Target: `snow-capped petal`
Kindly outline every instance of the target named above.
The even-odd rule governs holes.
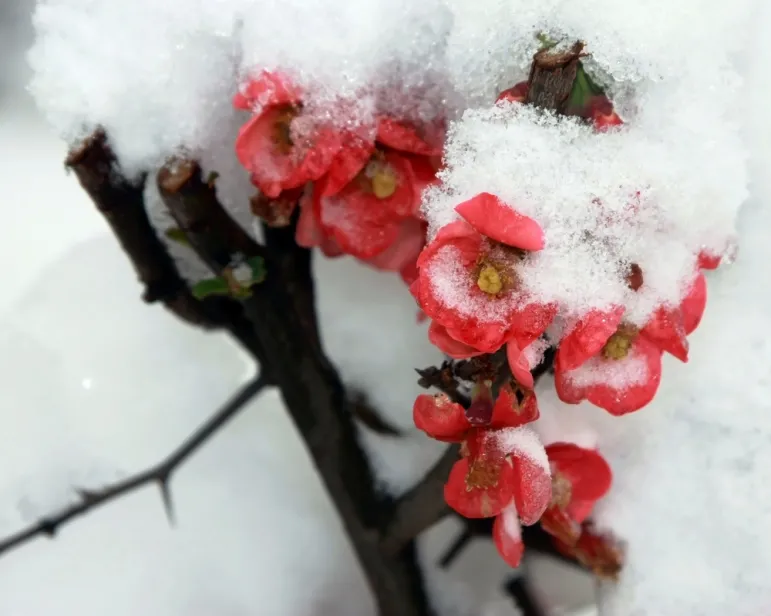
[[[301,90],[291,82],[288,77],[280,73],[263,71],[258,78],[251,79],[241,86],[233,99],[233,103],[236,108],[248,111],[257,110],[268,105],[279,105],[290,104],[299,102],[301,95]]]
[[[493,525],[492,536],[495,545],[502,559],[511,567],[518,567],[521,561],[525,548],[521,534],[521,527],[515,504],[511,504],[504,509],[496,518]]]
[[[414,127],[387,117],[383,117],[378,120],[377,133],[377,142],[397,150],[425,156],[436,156],[442,154],[443,130],[440,125],[428,125],[424,127],[421,135]]]
[[[681,361],[688,362],[689,345],[682,312],[679,308],[671,309],[661,307],[655,311],[652,317],[641,331],[642,335],[648,338],[662,350],[669,353]]]
[[[560,342],[555,359],[555,364],[560,370],[567,371],[576,369],[592,357],[598,354],[609,339],[617,330],[623,316],[624,308],[619,306],[609,311],[592,310],[580,319],[577,323]]]
[[[502,202],[497,196],[484,192],[456,206],[455,211],[478,231],[483,235],[507,245],[524,250],[533,251],[541,250],[545,244],[543,232],[539,224],[534,220],[517,212]]]
[[[623,359],[617,360],[598,358],[592,360],[596,365],[588,363],[574,371],[555,370],[555,388],[560,399],[568,403],[576,403],[585,399],[615,415],[621,415],[636,411],[648,404],[656,394],[661,378],[661,350],[644,336],[638,336],[633,342],[630,355]]]

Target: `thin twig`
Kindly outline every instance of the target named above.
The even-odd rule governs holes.
[[[13,549],[39,536],[53,538],[62,525],[106,503],[147,485],[156,484],[160,490],[167,516],[172,524],[174,519],[170,488],[170,480],[173,473],[183,463],[201,446],[231,419],[257,394],[269,384],[259,375],[240,389],[238,393],[195,431],[167,457],[155,465],[141,472],[98,490],[77,489],[80,500],[58,512],[47,516],[34,524],[0,541],[0,555]]]

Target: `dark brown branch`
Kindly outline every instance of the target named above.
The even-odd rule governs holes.
[[[459,457],[459,446],[453,445],[448,447],[441,458],[420,482],[400,498],[394,505],[389,524],[386,528],[383,538],[383,547],[390,553],[396,553],[407,543],[442,519],[451,512],[444,499],[443,488],[452,467]]]
[[[545,609],[539,604],[534,594],[528,585],[526,576],[519,576],[509,579],[504,586],[506,592],[512,599],[523,616],[547,616]]]
[[[208,420],[197,429],[165,459],[148,469],[118,482],[97,490],[77,489],[80,501],[42,519],[33,525],[10,536],[0,542],[0,555],[40,536],[53,538],[61,527],[73,519],[111,501],[143,487],[153,484],[158,485],[169,520],[173,522],[173,509],[171,501],[170,482],[173,473],[196,451],[218,431],[268,384],[263,378],[257,377],[246,385]]]
[[[66,166],[76,174],[80,183],[108,224],[132,263],[138,277],[145,287],[143,298],[148,303],[160,301],[174,314],[188,323],[206,328],[214,328],[223,325],[221,315],[212,302],[200,302],[193,297],[162,243],[157,237],[146,213],[143,195],[144,179],[131,183],[119,174],[115,158],[107,143],[103,131],[97,131],[77,148],[70,152],[65,162]]]
[[[266,278],[240,301],[264,352],[264,366],[279,387],[287,409],[306,445],[328,493],[338,513],[373,592],[380,616],[429,616],[432,612],[422,587],[411,541],[395,554],[385,553],[380,542],[384,499],[378,494],[369,462],[358,442],[352,416],[348,410],[346,394],[338,374],[324,353],[317,336],[309,252],[297,246],[289,235],[269,235],[267,251],[253,242],[223,210],[211,186],[203,182],[197,164],[170,163],[158,174],[158,184],[165,203],[201,258],[217,275],[229,267],[238,252],[245,256],[262,255],[266,263]]]
[[[579,62],[584,45],[580,42],[576,42],[568,49],[556,46],[543,49],[535,54],[528,82],[529,86],[527,102],[539,108],[559,113],[564,113],[575,80]]]

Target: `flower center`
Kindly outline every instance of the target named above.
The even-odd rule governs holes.
[[[493,462],[481,460],[477,460],[470,464],[468,473],[466,477],[466,482],[467,490],[478,489],[487,489],[497,486],[500,475],[500,465]]]
[[[280,108],[273,126],[272,140],[275,146],[281,154],[288,154],[294,144],[291,135],[291,123],[299,114],[299,107],[292,105],[287,105]]]
[[[391,197],[397,191],[398,181],[397,175],[393,168],[384,160],[384,154],[380,151],[376,151],[369,163],[367,165],[361,178],[364,184],[362,187],[366,191],[368,188],[377,199],[386,199]]]
[[[572,485],[569,479],[559,472],[553,470],[552,477],[552,496],[550,505],[564,510],[570,503],[572,496]]]
[[[489,295],[495,295],[501,292],[503,288],[503,281],[501,277],[501,273],[492,264],[486,264],[479,271],[477,282],[479,289]]]
[[[626,358],[631,350],[632,345],[638,333],[638,329],[630,325],[621,325],[618,329],[608,340],[602,350],[603,356],[607,359],[618,360]]]

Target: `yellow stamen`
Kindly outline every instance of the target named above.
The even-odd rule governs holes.
[[[619,360],[628,357],[633,342],[637,335],[637,329],[632,326],[621,325],[618,329],[608,340],[602,350],[603,356],[607,359]]]
[[[386,199],[390,197],[396,192],[397,186],[397,179],[396,175],[390,167],[384,166],[378,166],[377,170],[373,173],[371,180],[372,191],[376,198],[381,199]]]
[[[486,265],[479,271],[477,282],[478,287],[484,292],[490,295],[496,295],[503,289],[503,282],[499,272],[493,265]]]

